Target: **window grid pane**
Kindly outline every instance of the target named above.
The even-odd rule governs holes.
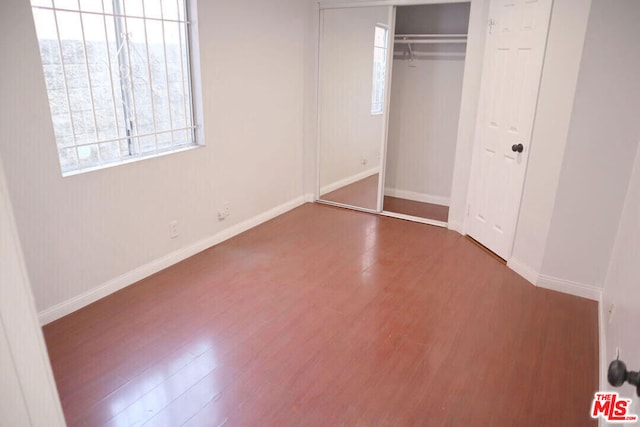
[[[382,114],[384,107],[384,98],[386,74],[387,39],[388,30],[385,26],[379,25],[375,25],[374,41],[373,64],[372,91],[371,114]]]
[[[38,37],[60,162],[63,173],[93,168],[178,149],[195,144],[190,74],[188,16],[183,0],[56,0],[51,3],[33,0],[32,6]]]

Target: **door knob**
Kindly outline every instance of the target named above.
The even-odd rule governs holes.
[[[608,381],[612,386],[617,387],[621,386],[625,381],[634,386],[636,386],[637,395],[640,396],[640,372],[634,371],[628,371],[625,363],[617,359],[610,363],[607,376]]]
[[[519,143],[520,144],[514,144],[512,147],[512,151],[515,152],[522,153],[523,151],[523,144]]]

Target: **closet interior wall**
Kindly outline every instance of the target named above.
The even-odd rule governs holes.
[[[465,41],[469,22],[470,3],[452,3],[397,7],[393,67],[392,75],[385,177],[385,195],[415,201],[448,206],[450,199],[462,89],[466,45]],[[437,34],[427,38],[441,42],[418,42],[409,44],[403,35],[414,35]]]

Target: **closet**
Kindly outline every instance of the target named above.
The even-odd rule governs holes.
[[[388,6],[325,8],[320,12],[320,32],[318,106],[318,201],[446,226],[452,179],[463,78],[470,4],[466,2],[401,6]]]
[[[532,136],[553,0],[509,2],[497,0],[470,3],[442,0],[384,0],[319,0],[318,147],[318,190],[315,198],[320,202],[452,228],[469,235],[505,260],[510,257],[516,229]],[[456,176],[455,191],[452,195],[454,164]],[[449,205],[456,207],[449,215]]]
[[[387,134],[383,211],[432,220],[443,223],[447,222],[453,172],[465,61],[465,56],[470,3],[453,3],[410,6],[400,6],[396,8],[392,70],[390,82],[389,124]]]

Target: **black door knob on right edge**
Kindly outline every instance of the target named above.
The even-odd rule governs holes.
[[[512,145],[512,151],[515,152],[522,153],[524,148],[523,145],[524,144],[518,143],[520,144],[516,144]]]
[[[636,387],[636,392],[639,397],[640,395],[640,372],[636,371],[628,371],[626,365],[623,361],[616,359],[611,362],[608,369],[607,377],[609,384],[615,387],[620,387],[625,381]]]

